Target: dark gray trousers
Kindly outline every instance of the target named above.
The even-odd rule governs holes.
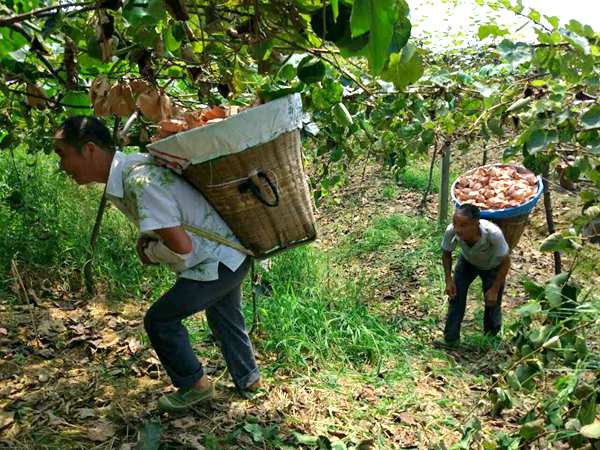
[[[234,272],[220,263],[218,280],[205,282],[179,278],[173,287],[154,303],[147,312],[144,318],[144,325],[150,341],[167,373],[176,387],[189,387],[203,376],[203,369],[191,345],[187,331],[182,320],[202,310],[206,312],[208,324],[220,346],[229,371],[237,388],[242,390],[259,380],[259,373],[241,309],[241,284],[250,264],[249,258]]]
[[[460,338],[460,328],[465,313],[468,288],[478,275],[481,279],[484,294],[493,284],[496,278],[499,267],[488,270],[481,270],[469,263],[461,254],[455,267],[454,278],[456,286],[456,296],[449,301],[448,313],[445,326],[444,336],[447,341],[453,341]],[[501,307],[504,285],[504,283],[499,290],[497,304],[493,307],[485,306],[484,315],[484,331],[486,334],[495,335],[500,331],[502,318]]]

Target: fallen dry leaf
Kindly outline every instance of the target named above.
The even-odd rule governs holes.
[[[62,425],[66,423],[67,423],[64,419],[53,414],[52,412],[48,411],[47,414],[48,420],[48,424],[52,426]]]
[[[112,347],[119,341],[119,337],[113,332],[108,330],[103,333],[101,338],[90,341],[91,344],[98,349],[107,349]]]
[[[46,373],[40,373],[38,376],[38,380],[43,383],[47,382],[49,379],[50,378],[48,374]]]
[[[127,344],[130,351],[133,354],[137,353],[142,347],[142,345],[140,341],[135,337],[131,337],[127,339]]]
[[[96,415],[97,415],[95,410],[90,408],[80,408],[76,410],[77,412],[77,418],[82,419],[84,419],[92,417],[96,417]]]
[[[115,426],[110,422],[105,420],[101,420],[96,423],[94,428],[88,430],[87,436],[90,440],[98,442],[103,442],[109,439],[115,435]]]
[[[42,320],[38,326],[38,331],[42,336],[50,337],[63,332],[67,329],[66,328],[63,323],[57,320],[49,319],[45,319],[47,320]]]
[[[400,413],[394,414],[395,419],[400,422],[409,425],[414,426],[418,425],[418,423],[412,414],[406,412],[402,412]]]
[[[373,448],[374,448],[374,439],[365,439],[360,442],[357,447],[357,450],[369,450]]]
[[[6,428],[14,423],[14,412],[12,412],[0,411],[0,430]]]
[[[192,427],[196,425],[196,421],[194,418],[186,416],[172,421],[171,423],[175,428],[182,429],[184,430]]]

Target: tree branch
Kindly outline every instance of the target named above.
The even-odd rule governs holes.
[[[8,91],[12,93],[21,94],[26,96],[45,100],[49,103],[55,105],[53,107],[60,106],[77,109],[90,109],[90,107],[81,105],[77,105],[67,104],[54,100],[50,98],[38,95],[28,93],[28,92],[15,89],[7,88],[7,92]]]
[[[78,4],[73,4],[65,3],[41,8],[25,13],[15,15],[11,17],[4,17],[0,18],[0,26],[8,26],[31,18],[38,17],[45,15],[49,12],[68,8],[85,7],[82,9],[74,12],[80,12],[84,10],[90,10],[84,8],[94,5],[94,10],[97,6],[95,1],[90,1]]]
[[[352,74],[347,70],[338,64],[337,61],[333,61],[323,56],[322,52],[316,52],[312,49],[306,48],[285,39],[280,36],[275,36],[274,38],[283,42],[295,49],[305,51],[303,52],[309,53],[327,62],[333,66],[358,86],[363,89],[368,96],[372,96],[373,94],[371,90],[367,87],[359,80]]]

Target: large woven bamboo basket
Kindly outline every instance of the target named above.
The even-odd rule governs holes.
[[[303,167],[302,149],[299,130],[283,133],[272,141],[236,153],[199,164],[191,165],[183,171],[183,176],[204,194],[207,199],[219,213],[245,247],[252,251],[256,257],[268,257],[281,250],[314,240],[316,236],[316,230],[312,199]]]
[[[516,248],[525,229],[529,222],[529,213],[527,213],[522,215],[505,218],[489,218],[487,219],[496,224],[500,228],[511,251]]]
[[[278,252],[315,239],[317,234],[312,198],[304,171],[302,149],[299,129],[302,125],[302,108],[300,96],[295,94],[244,111],[220,122],[180,133],[153,143],[148,146],[150,153],[181,174],[203,194],[225,221],[246,249],[256,257],[268,257]]]

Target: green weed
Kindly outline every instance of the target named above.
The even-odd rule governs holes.
[[[428,169],[423,165],[421,166],[406,166],[402,172],[398,176],[398,180],[400,184],[407,188],[423,192],[426,190],[429,176]],[[430,192],[439,192],[440,176],[440,172],[439,167],[435,166],[433,173]]]
[[[385,251],[394,252],[393,244],[401,244],[409,239],[411,243],[410,248],[395,253],[398,261],[405,265],[410,258],[415,263],[429,261],[437,256],[441,234],[434,224],[425,218],[394,214],[387,217],[376,218],[371,225],[358,237],[354,235],[349,236],[342,248],[343,256],[350,257],[377,251],[381,252]]]
[[[398,194],[398,189],[396,186],[392,185],[387,185],[389,186],[385,186],[382,192],[382,195],[385,200],[392,200],[396,198]]]
[[[346,280],[327,266],[327,258],[313,247],[302,247],[276,257],[272,270],[264,276],[272,284],[273,292],[272,298],[262,298],[260,305],[261,327],[262,338],[259,344],[263,351],[277,355],[277,365],[287,365],[320,367],[332,364],[358,367],[364,364],[380,365],[384,359],[393,356],[402,362],[408,344],[404,339],[396,335],[395,331],[385,320],[370,313],[363,301],[369,290],[364,280]]]
[[[0,158],[0,228],[4,231],[0,237],[0,270],[9,274],[11,260],[16,259],[21,267],[53,280],[62,282],[69,291],[77,291],[81,286],[82,269],[88,257],[87,252],[90,237],[102,191],[96,186],[80,188],[65,175],[58,171],[56,158],[40,155],[30,155],[22,151],[15,151],[14,158],[8,157]],[[109,298],[121,298],[128,295],[145,296],[149,294],[155,296],[169,285],[174,278],[165,268],[143,268],[137,259],[135,248],[137,232],[122,214],[114,208],[109,207],[106,212],[99,237],[93,266],[96,280],[105,283],[109,290]],[[0,288],[6,288],[11,281],[5,278],[0,281]]]
[[[429,161],[423,160],[415,160],[404,167],[402,171],[398,173],[396,177],[399,184],[407,188],[422,192],[424,193],[427,188],[429,176]],[[441,179],[440,170],[440,164],[438,161],[433,168],[432,179],[430,192],[436,193],[439,192]],[[449,180],[451,184],[457,177],[458,174],[451,170]]]

